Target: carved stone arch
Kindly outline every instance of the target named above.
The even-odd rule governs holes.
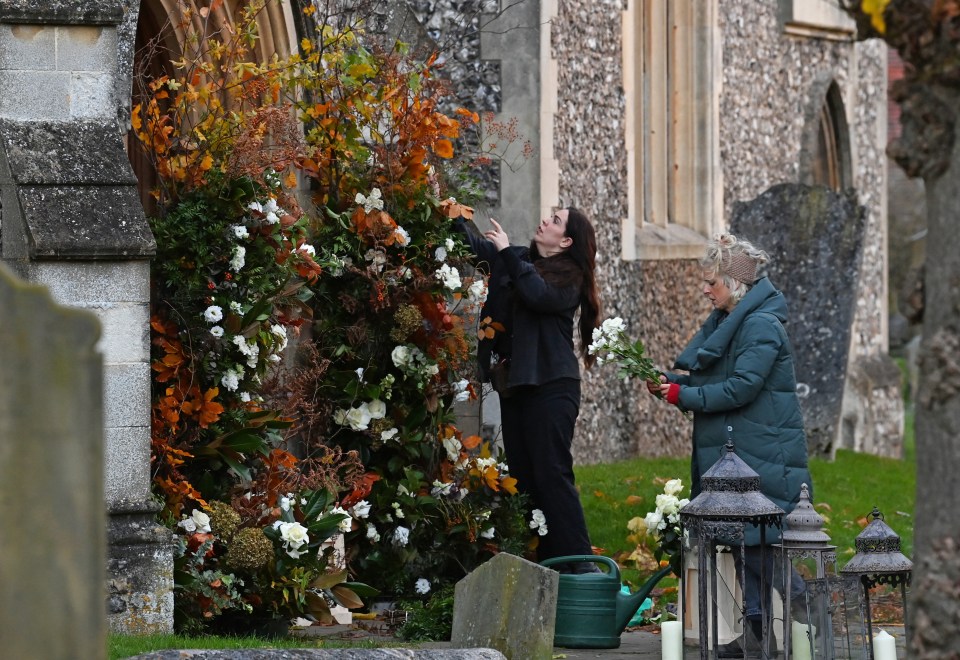
[[[224,0],[205,20],[198,9],[211,3],[195,0],[141,0],[135,32],[132,95],[132,108],[144,97],[140,82],[165,74],[174,74],[172,63],[184,56],[183,46],[185,39],[181,17],[185,8],[192,10],[193,25],[199,32],[203,27],[203,21],[207,20],[207,32],[213,34],[220,33],[236,23],[242,10],[251,0]],[[298,38],[297,20],[301,17],[300,0],[268,0],[257,18],[259,37],[255,51],[255,59],[263,63],[275,57],[284,58],[296,51]],[[154,205],[149,191],[156,185],[155,171],[133,135],[128,135],[128,155],[139,184],[140,198],[149,213]],[[155,48],[147,48],[151,44],[155,44]]]
[[[842,93],[832,75],[822,74],[813,81],[804,114],[804,125],[799,162],[799,182],[809,185],[824,185],[836,191],[841,191],[853,185],[852,153],[849,128]]]

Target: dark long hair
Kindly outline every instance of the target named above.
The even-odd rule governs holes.
[[[568,214],[565,235],[573,240],[571,246],[562,252],[549,258],[541,258],[535,244],[531,244],[531,255],[538,270],[547,282],[555,286],[577,286],[580,290],[580,316],[579,323],[581,356],[586,367],[591,367],[595,361],[595,356],[589,354],[587,348],[592,341],[593,330],[598,326],[601,313],[601,305],[595,271],[597,246],[594,228],[582,211],[572,206],[567,208]]]

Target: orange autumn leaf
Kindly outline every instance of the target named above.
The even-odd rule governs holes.
[[[482,438],[478,435],[472,435],[463,439],[461,443],[463,447],[469,450],[473,449],[480,445]]]
[[[509,476],[502,478],[500,483],[503,489],[507,492],[512,495],[516,495],[518,492],[516,485],[517,483],[517,479]]]
[[[440,202],[439,207],[444,216],[453,219],[460,217],[467,219],[472,219],[474,214],[474,208],[457,203],[453,196]]]
[[[448,159],[453,157],[454,153],[452,144],[449,140],[443,139],[437,141],[434,145],[434,153],[439,157]]]
[[[642,504],[644,500],[642,497],[635,495],[630,495],[626,498],[625,503],[629,505],[634,506]]]

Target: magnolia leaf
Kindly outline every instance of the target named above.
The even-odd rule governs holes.
[[[341,584],[330,588],[330,593],[339,604],[348,609],[356,609],[364,606],[364,603],[353,590]]]
[[[320,594],[312,592],[307,592],[305,598],[308,612],[317,619],[318,622],[323,625],[331,625],[334,621],[329,606],[325,598]]]
[[[377,595],[381,592],[374,587],[371,586],[364,583],[356,582],[345,582],[341,585],[350,589],[361,598],[369,598]]]
[[[310,588],[321,589],[329,589],[344,582],[347,576],[347,571],[344,569],[334,573],[329,573],[323,574],[314,579],[310,584]]]

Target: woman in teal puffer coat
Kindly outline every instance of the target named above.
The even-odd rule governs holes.
[[[758,279],[758,271],[769,259],[767,254],[746,241],[726,233],[709,244],[703,261],[703,292],[715,308],[673,365],[688,374],[665,374],[659,383],[648,383],[648,390],[685,410],[692,411],[694,417],[691,499],[700,492],[700,476],[720,458],[724,445],[731,440],[738,456],[760,475],[762,493],[788,513],[796,506],[804,482],[812,487],[802,415],[796,393],[796,378],[791,344],[784,329],[788,314],[784,297],[765,276]],[[753,634],[719,649],[719,657],[742,657],[744,643],[749,654],[760,650],[761,611],[769,612],[769,592],[763,595],[766,605],[761,609],[760,578],[759,527],[746,529],[744,613]],[[766,543],[776,543],[779,539],[776,530],[767,529]],[[765,548],[765,556],[772,557],[771,549]]]

